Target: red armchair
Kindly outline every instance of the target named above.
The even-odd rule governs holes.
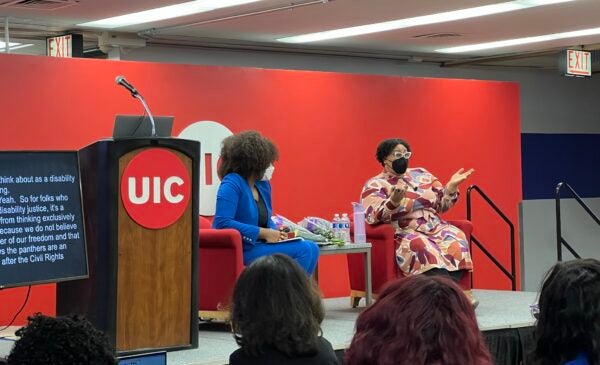
[[[395,257],[396,245],[394,238],[394,228],[389,224],[372,225],[366,224],[366,240],[372,244],[371,255],[372,279],[372,285],[374,297],[379,293],[384,285],[388,282],[402,276],[397,266]],[[347,257],[350,280],[351,296],[351,303],[353,307],[357,306],[361,298],[365,296],[364,266],[362,256],[349,254]],[[448,221],[462,230],[469,241],[473,228],[471,221],[462,220],[458,221]],[[464,290],[471,289],[471,284],[470,275],[464,275],[459,284]],[[351,233],[353,236],[353,224],[351,227]]]
[[[199,216],[199,223],[199,288],[198,293],[199,317],[203,319],[210,319],[229,320],[229,304],[235,282],[244,268],[242,242],[240,232],[234,229],[212,229],[210,218]]]

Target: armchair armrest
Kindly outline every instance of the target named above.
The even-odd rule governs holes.
[[[385,239],[393,238],[395,231],[391,224],[381,224],[375,225],[365,224],[365,232],[367,237],[372,240]]]
[[[204,248],[238,248],[241,253],[242,247],[242,242],[240,232],[234,229],[199,229],[199,247]]]
[[[240,232],[234,229],[222,229],[200,228],[199,233],[199,296],[198,300],[199,306],[199,310],[205,313],[210,312],[219,311],[228,305],[234,284],[244,267],[243,262],[243,248]]]
[[[371,252],[373,292],[378,294],[384,284],[393,279],[399,275],[395,257],[396,244],[394,238],[395,231],[391,224],[386,224],[372,225],[366,224],[365,227],[366,240],[372,244]],[[358,255],[347,255],[349,271],[351,290],[356,291],[364,291],[364,274],[365,270],[362,257]],[[353,224],[351,224],[351,230],[353,234]]]
[[[447,222],[462,230],[469,242],[473,229],[473,223],[467,220],[450,220]]]

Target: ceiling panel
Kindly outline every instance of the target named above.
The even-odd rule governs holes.
[[[344,0],[322,1],[299,0],[293,9],[276,10],[290,5],[290,0],[265,0],[249,4],[149,24],[145,24],[114,30],[129,33],[134,36],[139,32],[152,29],[150,42],[170,43],[234,45],[238,47],[252,46],[282,49],[330,52],[360,52],[373,55],[414,55],[431,60],[501,55],[575,46],[600,44],[600,36],[593,36],[488,50],[465,54],[447,55],[436,53],[435,49],[590,28],[600,27],[600,0],[581,0],[489,16],[403,29],[354,37],[303,44],[291,45],[279,42],[278,38],[345,27],[367,24],[492,4],[502,2],[493,0]],[[82,0],[77,5],[53,11],[42,11],[7,8],[0,8],[0,18],[9,16],[9,23],[17,36],[28,37],[42,39],[49,34],[69,30],[78,30],[77,24],[84,22],[179,3],[183,0]],[[80,29],[89,43],[102,30]],[[456,33],[460,36],[427,38],[416,36],[436,33]],[[547,62],[534,58],[531,62],[539,62],[540,67],[548,67]],[[256,11],[262,14],[245,16]],[[312,5],[297,6],[308,3]]]

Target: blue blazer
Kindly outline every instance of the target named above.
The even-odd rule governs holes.
[[[229,173],[223,179],[217,192],[216,209],[212,227],[217,229],[230,228],[236,229],[241,233],[244,250],[250,249],[257,243],[259,231],[258,222],[258,209],[254,200],[251,189],[246,180],[240,175],[236,173]],[[257,181],[255,185],[266,206],[269,228],[278,229],[270,218],[272,214],[271,193],[271,187],[269,181]]]
[[[590,363],[586,354],[582,352],[580,352],[575,359],[572,360],[564,363],[564,365],[589,365]]]

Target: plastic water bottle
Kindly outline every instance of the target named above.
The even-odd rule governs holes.
[[[360,203],[354,202],[352,204],[353,208],[354,222],[354,243],[366,243],[365,224],[365,216],[363,207]]]
[[[345,242],[351,242],[350,231],[350,221],[347,213],[343,213],[341,220],[342,230],[342,236]]]
[[[332,229],[334,238],[339,239],[337,238],[341,238],[341,219],[338,213],[335,213],[332,222]]]

